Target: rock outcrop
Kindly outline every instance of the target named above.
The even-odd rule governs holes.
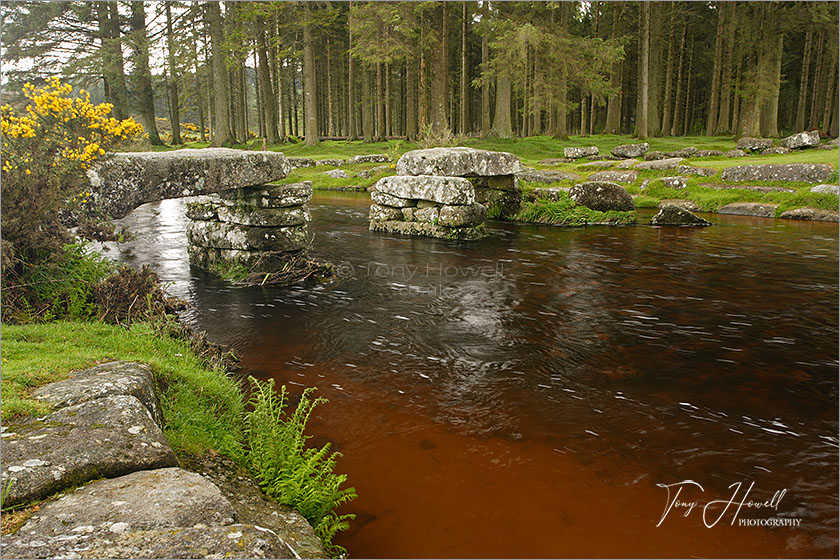
[[[94,199],[103,210],[114,218],[120,218],[144,203],[171,198],[200,195],[267,183],[286,177],[292,168],[284,153],[264,151],[259,152],[219,148],[201,149],[186,149],[163,152],[147,152],[115,153],[102,160],[88,170],[87,176]]]
[[[569,192],[569,196],[578,206],[582,206],[599,211],[633,211],[635,206],[632,198],[624,188],[614,183],[603,181],[591,181],[578,184],[572,187]]]
[[[790,149],[800,149],[816,147],[820,144],[820,135],[819,130],[811,130],[794,134],[781,140],[781,146]]]
[[[780,214],[780,218],[802,220],[817,221],[838,222],[838,213],[835,209],[834,211],[810,207],[805,207],[786,211]]]
[[[755,180],[810,182],[815,183],[829,179],[833,171],[832,166],[827,164],[790,163],[792,164],[772,164],[736,166],[723,169],[721,179],[728,181],[757,181]]]
[[[643,156],[648,151],[650,146],[647,142],[642,143],[620,145],[615,147],[611,151],[611,155],[622,158],[633,158]]]
[[[665,205],[660,207],[659,212],[650,219],[650,225],[661,226],[673,226],[686,227],[709,226],[713,224],[678,205]]]
[[[681,176],[672,176],[668,177],[663,177],[654,180],[662,183],[665,187],[679,190],[687,187],[687,182],[688,178]]]

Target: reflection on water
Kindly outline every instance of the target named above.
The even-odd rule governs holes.
[[[316,194],[312,204],[315,254],[337,263],[341,280],[332,284],[293,289],[231,288],[187,266],[182,202],[168,201],[143,207],[124,220],[139,238],[117,250],[124,261],[153,264],[174,293],[193,302],[186,317],[216,340],[236,347],[247,371],[295,386],[314,385],[331,401],[312,422],[316,442],[330,440],[345,454],[340,463],[361,495],[349,508],[360,517],[338,541],[358,557],[699,556],[837,556],[838,270],[836,225],[715,216],[716,227],[691,230],[644,227],[572,228],[490,225],[491,238],[469,244],[368,233],[367,199],[359,194]],[[748,500],[769,500],[777,490],[787,489],[776,511],[741,509],[737,518],[800,518],[800,528],[743,527],[729,516],[710,529],[703,525],[701,512],[673,512],[657,527],[667,502],[663,485],[692,479],[705,490],[684,489],[684,499],[730,499],[733,483],[753,484]]]

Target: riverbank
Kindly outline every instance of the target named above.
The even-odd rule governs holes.
[[[93,457],[84,458],[91,464],[53,464],[54,472],[88,473],[81,478],[55,479],[46,491],[53,495],[56,490],[64,492],[89,481],[120,474],[135,478],[153,472],[157,478],[174,478],[173,486],[187,491],[195,485],[182,482],[181,468],[204,476],[197,484],[210,488],[210,498],[202,499],[208,509],[233,510],[232,521],[270,528],[293,552],[286,551],[290,556],[323,557],[326,549],[302,515],[264,495],[243,460],[243,441],[247,441],[246,398],[239,380],[218,367],[212,367],[192,349],[190,340],[172,335],[148,323],[134,323],[128,328],[91,321],[61,321],[43,324],[3,325],[2,375],[4,444],[18,439],[15,434],[67,423],[57,417],[64,414],[78,421],[85,413],[74,409],[91,404],[57,403],[44,398],[44,391],[35,392],[42,387],[74,386],[95,383],[102,379],[108,387],[125,385],[99,376],[115,374],[107,364],[116,360],[148,364],[155,388],[142,390],[150,416],[158,418],[162,432],[156,441],[127,443]],[[44,500],[39,494],[43,481],[29,471],[26,483],[4,485],[4,495],[15,508],[2,512],[4,541],[23,527],[38,531],[49,511],[68,507],[60,493]],[[171,445],[171,456],[148,458],[139,450],[168,449]],[[96,425],[96,436],[110,441],[112,426]],[[73,439],[84,438],[90,427],[81,423],[70,428],[79,431]],[[241,553],[256,554],[247,533]],[[4,457],[4,480],[11,478],[13,465]],[[35,457],[21,464],[50,463],[49,459]],[[231,551],[214,550],[212,540],[201,544],[211,553]],[[77,372],[98,364],[107,371]],[[119,473],[109,474],[111,452]],[[138,437],[154,433],[158,428],[150,424]],[[130,462],[125,459],[126,448],[139,455]],[[139,507],[143,500],[136,495],[129,508]],[[102,523],[119,523],[125,520],[105,517]],[[172,554],[176,554],[183,543],[173,543]],[[49,438],[56,434],[39,434],[34,439]],[[18,535],[22,543],[28,542],[25,535]],[[134,399],[110,395],[104,398]]]

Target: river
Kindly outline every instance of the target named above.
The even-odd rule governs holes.
[[[715,215],[713,228],[672,229],[643,226],[571,228],[488,223],[489,239],[468,243],[373,234],[367,230],[368,194],[315,192],[312,207],[313,254],[338,264],[339,281],[305,288],[234,288],[188,266],[182,201],[171,200],[145,205],[121,221],[138,236],[110,253],[128,263],[153,265],[174,294],[192,303],[185,317],[214,340],[232,346],[242,357],[243,371],[297,388],[314,385],[330,402],[318,409],[310,424],[315,445],[330,441],[343,456],[338,464],[360,496],[346,508],[358,517],[336,541],[358,557],[838,557],[838,228],[833,224]],[[653,211],[640,211],[640,223]]]

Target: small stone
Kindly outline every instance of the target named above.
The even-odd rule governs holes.
[[[110,532],[119,534],[125,532],[129,527],[128,523],[121,522],[117,522],[112,525],[109,529]]]
[[[391,161],[387,154],[369,154],[367,155],[358,155],[350,157],[347,161],[347,164],[374,163],[382,163]]]
[[[635,169],[646,170],[663,170],[676,169],[684,159],[683,157],[673,157],[664,159],[652,161],[646,161],[638,163],[635,167]]]
[[[711,157],[720,156],[724,155],[722,151],[718,150],[699,150],[693,154],[693,157]]]
[[[658,213],[651,218],[650,225],[661,226],[679,226],[683,227],[690,226],[708,226],[712,225],[710,222],[681,207],[674,205],[667,205],[661,207]]]
[[[613,148],[610,153],[614,156],[625,158],[633,158],[643,156],[649,149],[649,143],[645,142],[643,143],[619,145]]]
[[[729,158],[742,157],[746,156],[747,154],[744,150],[738,149],[734,149],[728,151],[723,154],[724,156]]]
[[[748,150],[753,151],[759,151],[768,148],[772,146],[772,140],[768,138],[763,138],[743,137],[737,140],[736,148],[746,151]]]
[[[288,158],[292,168],[298,168],[315,167],[316,163],[313,158],[301,157],[291,157]]]
[[[342,159],[323,159],[315,161],[316,165],[328,165],[338,167],[346,164],[346,160]]]
[[[372,220],[382,221],[389,220],[401,220],[403,215],[400,209],[388,206],[383,206],[376,204],[371,204],[369,214],[369,218]]]
[[[370,171],[364,170],[359,172],[356,175],[356,177],[366,179],[371,178],[373,175]]]
[[[438,220],[440,211],[438,207],[429,207],[421,208],[417,207],[419,208],[414,212],[414,220],[420,222],[424,222],[433,223]]]
[[[665,187],[678,190],[683,189],[687,187],[687,182],[688,178],[681,176],[673,176],[669,177],[663,177],[659,179]]]
[[[668,159],[668,156],[664,153],[660,151],[650,151],[643,154],[643,159],[646,161],[660,160],[664,159]]]
[[[303,249],[308,244],[308,225],[281,227],[252,227],[229,223],[192,221],[187,226],[187,237],[190,244],[195,246],[222,249],[231,249],[247,251],[253,250],[260,251],[295,251]]]
[[[445,205],[441,207],[439,211],[438,224],[442,226],[458,227],[471,226],[476,226],[484,222],[486,215],[486,210],[484,206],[478,203],[471,205],[463,205],[453,206]]]
[[[340,179],[349,178],[349,174],[345,171],[340,169],[334,169],[332,170],[326,171],[323,173],[335,179]]]
[[[573,159],[595,155],[599,155],[599,148],[596,146],[590,146],[588,147],[570,147],[564,148],[564,154],[565,158],[569,159]]]
[[[569,158],[545,158],[547,159],[539,160],[537,163],[541,165],[558,165],[568,163],[572,163],[576,160]]]
[[[791,153],[791,149],[786,147],[780,146],[776,147],[772,147],[765,149],[760,152],[760,155],[785,154]]]
[[[697,147],[689,146],[691,147],[686,147],[679,150],[665,153],[668,158],[687,158],[695,155],[698,151]]]

